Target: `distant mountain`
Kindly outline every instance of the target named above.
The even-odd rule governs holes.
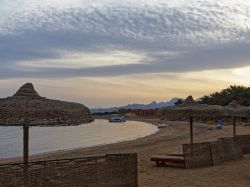
[[[107,108],[103,108],[91,109],[91,112],[94,113],[100,113],[109,112],[113,112],[117,111],[122,108],[123,109],[156,109],[165,107],[169,106],[173,106],[178,100],[178,98],[174,98],[169,101],[165,102],[161,102],[157,103],[158,102],[154,101],[148,104],[131,104],[124,106],[115,107]]]

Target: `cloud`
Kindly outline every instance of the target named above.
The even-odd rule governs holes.
[[[212,0],[208,2],[204,0],[200,1],[193,0],[189,1],[184,0],[180,1],[166,2],[162,0],[132,1],[116,1],[112,0],[98,1],[74,1],[74,3],[65,0],[63,1],[43,1],[39,4],[34,1],[19,1],[9,4],[5,0],[1,9],[8,13],[0,18],[0,63],[1,67],[0,74],[1,79],[27,77],[48,78],[95,76],[114,76],[128,74],[137,74],[166,72],[170,73],[196,71],[214,69],[225,69],[245,66],[249,64],[250,57],[249,53],[250,45],[250,3],[243,1],[236,1],[230,0],[219,2]],[[136,54],[140,56],[132,63],[107,63],[101,64],[101,59],[90,61],[101,65],[94,67],[87,66],[88,62],[78,60],[82,65],[77,69],[73,68],[72,61],[65,62],[66,54],[88,54],[89,56],[98,54],[107,59],[113,52],[121,51],[121,53]],[[58,65],[51,67],[48,63],[56,61]],[[20,4],[20,10],[13,9]],[[123,61],[129,60],[124,56]],[[62,60],[62,67],[59,67]]]

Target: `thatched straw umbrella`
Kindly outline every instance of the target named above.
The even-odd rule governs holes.
[[[223,107],[218,105],[213,105],[199,104],[199,103],[194,101],[191,95],[184,101],[184,103],[177,105],[169,107],[163,108],[161,111],[161,115],[169,119],[186,119],[190,117],[221,117],[225,115],[226,113]]]
[[[30,82],[24,85],[11,97],[0,99],[0,126],[23,126],[23,161],[26,165],[28,162],[28,153],[29,131],[29,126],[57,126],[80,125],[86,123],[92,122],[93,119],[88,108],[81,104],[74,103],[55,100],[51,100],[41,96],[35,91],[33,86]]]
[[[225,106],[225,111],[227,112],[227,116],[232,117],[233,117],[233,135],[235,138],[236,134],[236,118],[239,117],[247,117],[248,119],[250,112],[248,111],[250,111],[248,107],[241,106],[236,100],[233,100],[229,105]]]
[[[193,118],[196,117],[221,117],[226,115],[224,108],[222,106],[214,105],[199,104],[199,103],[194,101],[192,96],[188,96],[184,103],[174,106],[165,108],[160,111],[161,115],[169,119],[189,119],[190,127],[190,143],[192,146],[193,142]]]

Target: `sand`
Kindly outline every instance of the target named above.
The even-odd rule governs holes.
[[[176,122],[160,121],[168,125],[166,128],[162,128],[155,134],[142,138],[136,140],[88,148],[84,148],[65,151],[60,151],[32,156],[30,160],[34,161],[37,160],[56,159],[65,158],[80,157],[101,155],[109,153],[119,153],[138,152],[138,166],[139,186],[142,187],[188,186],[195,186],[199,187],[212,186],[224,187],[233,186],[250,186],[250,156],[244,156],[244,158],[240,160],[227,162],[218,166],[195,169],[183,169],[164,167],[156,167],[154,163],[150,161],[151,155],[169,153],[181,153],[183,143],[189,143],[189,125],[185,122]],[[231,137],[233,133],[232,126],[224,126],[222,130],[207,130],[208,125],[204,124],[194,124],[194,141],[199,142],[215,140],[220,137]],[[250,126],[245,126],[239,125],[237,128],[237,134],[250,134]],[[149,119],[145,120],[139,120],[144,121],[155,124],[160,120],[154,119]],[[5,160],[0,162],[10,162],[19,161],[20,157],[15,159]]]

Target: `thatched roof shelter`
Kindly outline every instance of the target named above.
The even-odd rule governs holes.
[[[214,105],[198,104],[200,103],[194,101],[192,96],[189,96],[184,102],[184,103],[174,106],[164,108],[160,110],[160,115],[167,118],[169,120],[185,120],[190,118],[191,117],[221,117],[226,115],[226,111],[225,113],[224,107],[218,105]]]
[[[233,117],[233,134],[235,138],[236,135],[236,118],[238,117],[242,118],[243,117],[249,118],[250,116],[250,109],[248,107],[242,106],[235,100],[233,100],[230,104],[224,107],[226,112],[227,112],[227,116],[232,117]]]
[[[199,104],[199,103],[194,101],[192,96],[188,96],[184,103],[175,106],[169,107],[163,108],[165,109],[160,110],[160,116],[165,117],[169,120],[189,120],[190,128],[190,143],[192,146],[193,142],[193,118],[200,117],[222,117],[226,115],[226,112],[222,106],[214,105]]]
[[[188,96],[184,103],[175,106],[169,107],[163,108],[165,109],[160,110],[160,113],[161,117],[165,117],[169,120],[190,120],[190,129],[191,127],[192,128],[193,118],[201,118],[199,117],[206,118],[217,118],[228,117],[232,117],[234,118],[233,125],[233,135],[236,136],[236,117],[249,117],[250,113],[249,107],[245,107],[238,104],[237,101],[233,101],[227,106],[212,105],[200,104],[199,103],[194,101],[192,96]],[[191,133],[192,133],[192,129],[191,129]]]
[[[0,100],[0,126],[23,126],[23,140],[24,144],[23,159],[25,164],[29,163],[28,162],[28,153],[29,131],[29,126],[57,126],[76,125],[80,125],[86,123],[93,122],[89,109],[85,106],[81,104],[69,102],[48,99],[39,95],[35,90],[31,83],[27,83],[21,87],[13,96],[1,99]]]
[[[85,106],[81,104],[69,102],[48,99],[39,95],[34,89],[33,85],[30,82],[24,85],[11,97],[0,99],[0,125],[10,126],[19,125],[37,126],[60,125],[79,125],[85,123],[93,122],[93,118],[91,117],[89,109]]]
[[[250,115],[250,108],[248,107],[243,106],[239,104],[236,100],[233,100],[229,105],[225,106],[225,109],[227,113],[227,116],[234,117],[249,117]]]

